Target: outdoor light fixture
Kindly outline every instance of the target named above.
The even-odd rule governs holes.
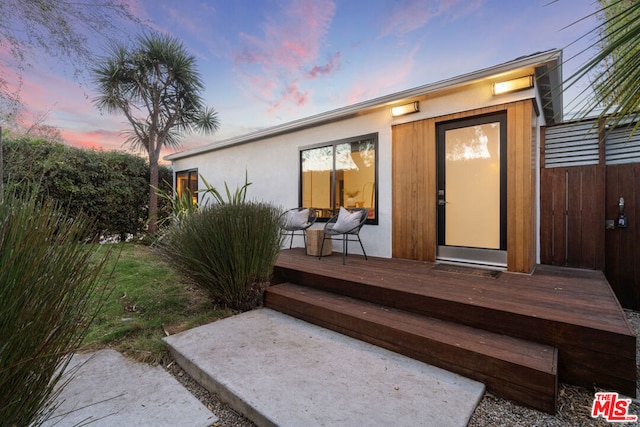
[[[499,95],[513,92],[521,90],[526,89],[532,88],[534,86],[533,75],[529,75],[518,78],[506,81],[493,83],[493,95]]]
[[[395,117],[402,116],[408,114],[419,112],[419,100],[411,103],[393,107],[391,110],[392,116]]]

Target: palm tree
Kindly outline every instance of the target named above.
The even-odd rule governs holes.
[[[564,81],[564,90],[586,77],[592,77],[592,87],[595,95],[582,106],[581,116],[586,117],[600,109],[600,117],[614,127],[627,117],[633,122],[640,118],[640,48],[640,0],[600,0],[601,7],[596,13],[601,19],[602,23],[583,37],[590,37],[595,40],[584,52],[598,46],[600,51]],[[634,130],[638,129],[637,123]]]
[[[157,215],[158,161],[163,146],[178,147],[183,133],[199,131],[209,134],[218,129],[219,123],[216,111],[206,107],[201,96],[204,86],[195,64],[195,57],[189,54],[179,40],[167,35],[153,33],[138,36],[136,45],[131,48],[123,44],[112,44],[108,55],[102,58],[93,71],[99,94],[94,101],[97,107],[110,113],[122,112],[132,127],[127,133],[127,141],[133,148],[147,151],[150,168],[149,233],[154,234],[157,230]]]

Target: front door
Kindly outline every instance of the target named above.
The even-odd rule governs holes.
[[[438,171],[438,186],[437,190],[438,204],[438,237],[437,260],[499,266],[506,266],[507,259],[506,250],[506,112],[440,123],[437,127]]]

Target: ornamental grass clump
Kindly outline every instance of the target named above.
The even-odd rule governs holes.
[[[269,283],[281,244],[281,235],[278,223],[280,209],[268,204],[257,202],[209,204],[173,226],[159,243],[158,248],[166,260],[180,272],[190,278],[200,287],[208,291],[216,301],[234,310],[246,311],[261,305],[264,291]]]
[[[98,298],[105,289],[103,270],[110,251],[103,251],[100,257],[95,256],[94,246],[78,243],[88,238],[86,234],[92,225],[89,219],[81,215],[71,218],[67,217],[52,203],[39,203],[31,193],[23,196],[9,195],[0,205],[0,424],[22,426],[42,424],[54,408],[53,402],[63,384],[61,374],[86,333],[86,328],[98,309],[89,302],[93,298]]]

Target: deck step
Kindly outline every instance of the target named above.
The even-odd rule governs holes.
[[[266,307],[407,356],[481,382],[495,394],[548,413],[555,413],[557,392],[557,363],[558,353],[556,348],[449,322],[383,306],[291,283],[283,283],[269,287],[264,298]]]

